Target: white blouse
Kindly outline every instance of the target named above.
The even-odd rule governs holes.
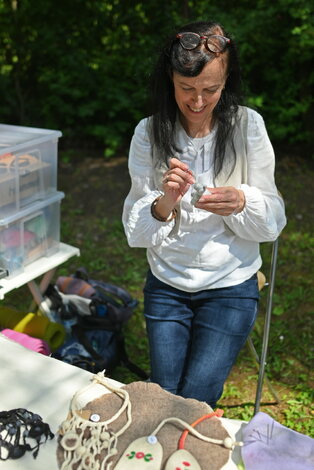
[[[244,190],[246,201],[245,209],[237,215],[221,216],[194,207],[191,203],[191,188],[183,197],[180,206],[180,220],[174,219],[169,222],[160,222],[151,216],[151,204],[160,193],[154,183],[154,167],[151,154],[151,145],[147,130],[148,118],[143,119],[137,126],[131,143],[129,155],[129,171],[132,185],[124,204],[122,219],[128,242],[131,247],[147,247],[147,258],[152,272],[157,278],[171,286],[189,292],[236,285],[250,278],[260,267],[262,263],[259,251],[259,242],[274,241],[285,226],[286,220],[283,200],[278,194],[274,179],[274,170],[275,162],[273,149],[268,137],[263,118],[252,109],[248,109],[247,151],[248,169],[248,181],[237,188]],[[184,152],[179,159],[188,164],[197,181],[209,187],[213,187],[213,149],[215,130],[203,138],[189,138],[182,126],[178,124],[177,133],[180,148],[184,148]]]

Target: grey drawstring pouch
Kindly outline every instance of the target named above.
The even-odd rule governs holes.
[[[314,470],[314,439],[285,427],[263,412],[258,412],[243,430],[243,434],[242,438],[244,445],[241,449],[242,458],[245,465],[246,470]]]

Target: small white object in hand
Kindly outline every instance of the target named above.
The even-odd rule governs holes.
[[[195,183],[193,186],[193,188],[191,194],[191,204],[194,205],[195,205],[200,198],[204,193],[206,190],[206,186],[201,184],[202,183]]]

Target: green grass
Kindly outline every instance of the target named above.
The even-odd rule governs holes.
[[[288,223],[280,238],[277,273],[266,370],[267,377],[281,399],[277,405],[265,382],[263,390],[261,410],[271,415],[281,423],[295,430],[314,437],[313,383],[314,344],[313,337],[313,229],[312,216],[313,212],[312,193],[313,170],[308,163],[287,156],[277,163],[277,184],[285,199]],[[80,248],[81,257],[70,260],[59,268],[56,275],[68,275],[80,266],[85,266],[93,277],[115,283],[129,290],[131,294],[139,300],[139,304],[133,316],[125,328],[126,344],[130,359],[149,373],[148,346],[143,315],[143,301],[142,290],[147,268],[145,249],[128,248],[121,223],[122,202],[128,186],[119,176],[119,166],[115,171],[107,166],[100,182],[97,178],[97,173],[101,173],[102,163],[94,171],[83,161],[75,161],[71,156],[71,165],[67,161],[61,169],[61,189],[67,194],[62,206],[61,240]],[[249,351],[246,346],[241,353],[227,381],[222,399],[219,404],[226,417],[248,420],[252,418],[257,378],[257,368]],[[252,338],[259,353],[261,348],[264,312],[267,287],[262,293],[259,317]],[[4,303],[24,309],[28,288],[24,287],[7,296]],[[140,379],[122,367],[118,367],[111,376],[115,379],[127,383]],[[261,248],[264,264],[262,270],[268,277],[271,244],[263,244]],[[118,193],[112,192],[112,200],[103,198],[102,193],[110,183],[114,190],[117,180],[121,185]],[[111,203],[119,197],[118,211],[111,210]],[[91,210],[86,205],[91,198],[95,208]],[[82,186],[87,202],[83,205]],[[75,178],[81,182],[74,185]],[[62,180],[62,172],[66,173]]]

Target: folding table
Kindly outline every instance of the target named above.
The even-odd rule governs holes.
[[[34,300],[43,314],[45,314],[52,321],[50,310],[46,305],[43,298],[43,293],[47,288],[58,266],[62,264],[72,257],[80,255],[80,250],[77,248],[60,242],[59,250],[54,254],[48,257],[41,257],[25,267],[23,272],[11,278],[6,278],[0,279],[0,300],[3,300],[6,294],[15,289],[27,284]],[[39,284],[35,280],[42,275],[42,278]]]

